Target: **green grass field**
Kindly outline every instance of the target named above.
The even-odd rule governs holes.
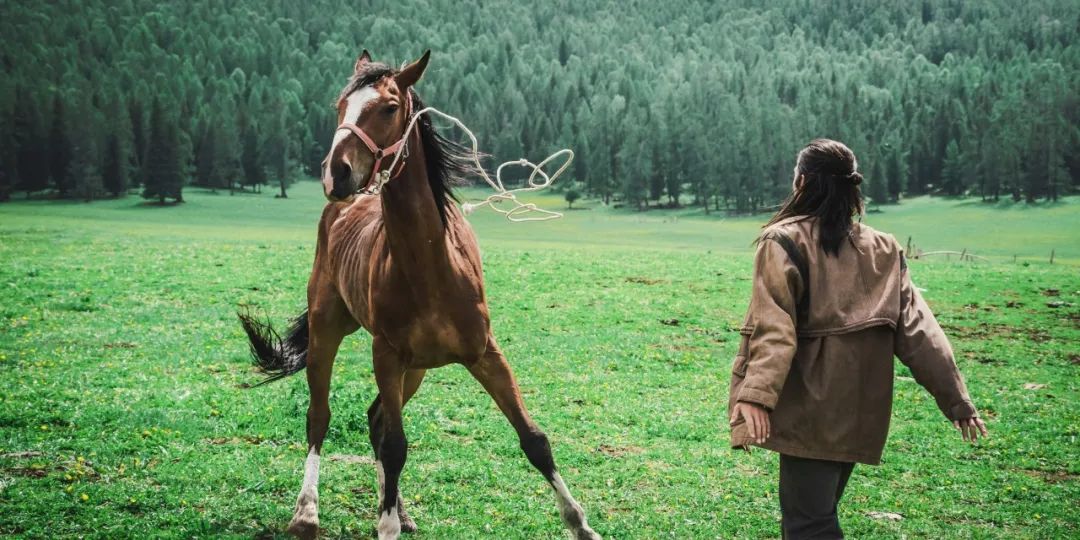
[[[188,191],[185,205],[161,208],[144,205],[136,198],[92,203],[15,202],[0,208],[0,534],[33,537],[135,538],[279,535],[290,517],[302,476],[307,389],[302,375],[260,389],[243,388],[257,379],[233,311],[241,304],[259,306],[279,323],[302,310],[322,197],[316,183],[296,185],[288,199]],[[777,538],[776,457],[764,451],[738,454],[727,449],[726,394],[730,366],[748,293],[753,235],[765,217],[729,219],[683,211],[637,213],[602,209],[587,203],[559,221],[513,225],[482,209],[471,218],[481,240],[494,325],[536,419],[548,433],[564,476],[585,508],[595,529],[608,538]],[[881,467],[857,466],[841,510],[841,520],[853,538],[1067,538],[1080,536],[1080,412],[1080,199],[1040,208],[921,198],[867,216],[866,222],[928,250],[968,250],[991,261],[914,260],[911,271],[952,338],[972,395],[988,420],[991,438],[974,447],[963,444],[902,366],[890,439]],[[550,491],[520,453],[513,432],[486,395],[461,367],[449,367],[432,372],[405,413],[410,449],[401,489],[421,530],[413,538],[563,538]],[[337,363],[320,491],[324,537],[371,537],[375,522],[376,480],[366,433],[366,408],[374,395],[366,335],[358,334],[345,343]],[[902,514],[901,521],[872,519],[874,511]],[[551,195],[539,199],[555,209],[564,205]]]

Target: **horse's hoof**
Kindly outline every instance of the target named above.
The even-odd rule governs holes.
[[[313,540],[317,537],[319,529],[318,522],[314,521],[300,520],[294,519],[289,525],[286,530],[287,533],[303,540]]]
[[[416,524],[405,510],[405,504],[402,503],[401,496],[397,500],[397,517],[402,525],[402,532],[416,532]]]
[[[602,537],[590,528],[587,526],[580,529],[574,534],[575,540],[602,540]]]
[[[416,522],[413,521],[413,518],[409,517],[408,514],[400,513],[402,514],[398,514],[401,519],[402,528],[402,532],[416,532]]]

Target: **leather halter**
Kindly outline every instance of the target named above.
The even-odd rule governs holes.
[[[338,126],[337,130],[345,129],[356,135],[365,145],[374,157],[374,161],[367,185],[357,190],[356,193],[377,195],[388,181],[398,176],[404,168],[405,161],[403,158],[408,157],[406,145],[408,137],[408,127],[412,109],[411,91],[406,88],[406,131],[396,142],[385,147],[379,147],[367,133],[357,125],[352,123],[343,123]],[[402,156],[396,172],[380,171],[380,166],[383,158],[394,155],[404,150],[406,151]]]

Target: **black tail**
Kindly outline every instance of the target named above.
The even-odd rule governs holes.
[[[268,377],[253,386],[259,386],[297,373],[306,367],[308,347],[308,313],[306,309],[291,324],[284,339],[274,330],[268,321],[264,322],[259,321],[248,311],[239,312],[238,317],[249,339],[254,364]]]

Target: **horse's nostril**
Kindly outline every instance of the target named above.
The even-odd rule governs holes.
[[[343,162],[339,161],[331,164],[331,176],[333,179],[335,186],[341,186],[349,181],[351,174],[351,169],[349,165]]]

